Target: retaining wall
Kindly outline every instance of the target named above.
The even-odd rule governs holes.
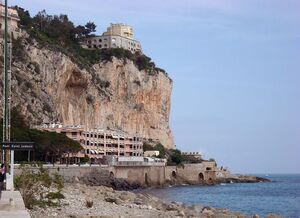
[[[216,173],[215,162],[203,162],[198,164],[186,164],[182,167],[170,166],[70,166],[61,165],[53,166],[45,166],[44,168],[48,169],[51,175],[57,173],[63,177],[65,181],[72,181],[77,178],[79,179],[84,177],[87,178],[94,176],[96,174],[101,175],[101,177],[108,177],[112,176],[115,178],[126,179],[131,182],[137,182],[144,185],[155,186],[160,186],[171,180],[175,177],[179,177],[184,180],[191,183],[197,183],[203,180],[207,181],[216,179]],[[15,170],[16,175],[20,174],[20,169],[16,165]],[[30,168],[33,170],[38,170],[38,168]]]

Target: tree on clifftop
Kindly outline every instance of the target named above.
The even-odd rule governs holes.
[[[85,25],[86,31],[86,35],[88,35],[94,32],[96,32],[96,26],[94,22],[89,22]]]
[[[28,10],[26,10],[23,8],[16,6],[15,7],[15,8],[17,11],[20,19],[19,24],[21,26],[27,28],[25,29],[29,29],[32,25],[32,19]]]

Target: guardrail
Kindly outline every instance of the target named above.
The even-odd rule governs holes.
[[[167,165],[163,162],[131,162],[127,161],[129,162],[114,162],[109,165],[113,166],[163,166]]]

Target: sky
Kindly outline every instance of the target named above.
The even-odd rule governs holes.
[[[9,0],[9,5],[18,5],[27,9],[33,15],[44,9],[50,14],[67,14],[75,24],[84,24],[89,21],[95,21],[98,33],[104,32],[110,23],[125,23],[134,27],[134,37],[141,42],[144,53],[152,58],[159,67],[165,69],[173,80],[173,88],[170,125],[173,131],[177,148],[183,151],[201,151],[205,158],[215,158],[220,166],[227,166],[233,173],[300,173],[300,27],[300,0],[294,0],[163,0],[150,0],[146,1],[134,0],[88,0],[84,1],[72,0]]]

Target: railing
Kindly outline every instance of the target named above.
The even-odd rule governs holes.
[[[134,162],[127,161],[125,162],[113,162],[109,165],[114,166],[163,166],[167,165],[163,162]]]

